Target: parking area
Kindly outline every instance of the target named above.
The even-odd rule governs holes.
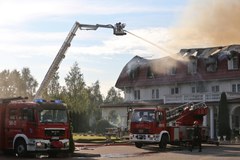
[[[141,149],[137,148],[133,145],[127,144],[120,144],[122,145],[114,144],[110,144],[106,145],[88,145],[77,147],[75,152],[72,157],[56,157],[59,159],[71,159],[102,160],[118,159],[125,160],[147,160],[151,159],[152,160],[167,159],[188,160],[186,159],[193,160],[203,160],[201,159],[208,160],[235,160],[239,159],[240,155],[240,145],[222,145],[218,146],[214,145],[203,145],[203,152],[198,152],[197,149],[192,152],[189,151],[188,148],[168,145],[167,149],[164,151],[160,150],[157,146],[152,145],[148,146],[145,146]],[[0,159],[19,159],[12,155],[6,155],[0,154]],[[57,159],[55,158],[49,158],[46,156],[39,157],[37,159],[42,158],[53,159]],[[23,159],[36,159],[36,157],[27,157]]]

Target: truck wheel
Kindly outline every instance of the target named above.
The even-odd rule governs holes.
[[[17,142],[15,144],[14,150],[17,157],[22,157],[26,154],[27,150],[26,148],[26,144],[24,140],[17,140]]]
[[[135,146],[138,148],[142,148],[143,144],[141,143],[135,142]]]
[[[163,135],[159,144],[159,148],[165,150],[167,146],[168,141],[168,137],[165,135]]]

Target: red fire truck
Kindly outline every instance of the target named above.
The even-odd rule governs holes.
[[[193,131],[193,125],[194,121],[198,121],[202,129],[202,140],[207,142],[208,134],[207,128],[202,126],[203,118],[207,113],[208,109],[205,103],[188,103],[169,110],[164,108],[159,107],[145,108],[134,108],[131,114],[130,131],[130,141],[135,143],[135,146],[139,148],[146,144],[158,144],[161,149],[166,149],[167,144],[171,144],[178,145],[185,144],[190,142]]]
[[[57,151],[65,152],[69,151],[69,147],[70,129],[68,113],[67,109],[65,105],[59,101],[55,101],[47,102],[41,99],[39,99],[34,102],[27,102],[25,98],[19,97],[9,98],[0,99],[0,150],[5,151],[14,151],[17,156],[22,156],[29,152],[47,152],[57,154],[56,150]]]

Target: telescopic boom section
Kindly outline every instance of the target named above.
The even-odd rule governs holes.
[[[47,87],[49,83],[58,69],[61,62],[64,58],[67,50],[71,45],[71,41],[72,41],[76,33],[79,27],[80,30],[96,30],[99,28],[108,28],[113,29],[113,34],[118,36],[125,35],[126,35],[126,33],[123,29],[125,26],[126,25],[120,22],[115,24],[114,26],[110,24],[106,25],[96,24],[97,25],[81,24],[79,22],[75,22],[75,23],[69,33],[61,47],[57,55],[51,65],[42,82],[40,85],[39,89],[38,89],[34,98],[34,99],[41,98],[42,98],[42,94],[43,92]]]

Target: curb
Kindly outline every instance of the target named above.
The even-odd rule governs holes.
[[[125,142],[127,143],[98,143],[100,144],[96,143],[75,143],[75,147],[94,147],[109,146],[119,146],[134,145],[131,143]]]

